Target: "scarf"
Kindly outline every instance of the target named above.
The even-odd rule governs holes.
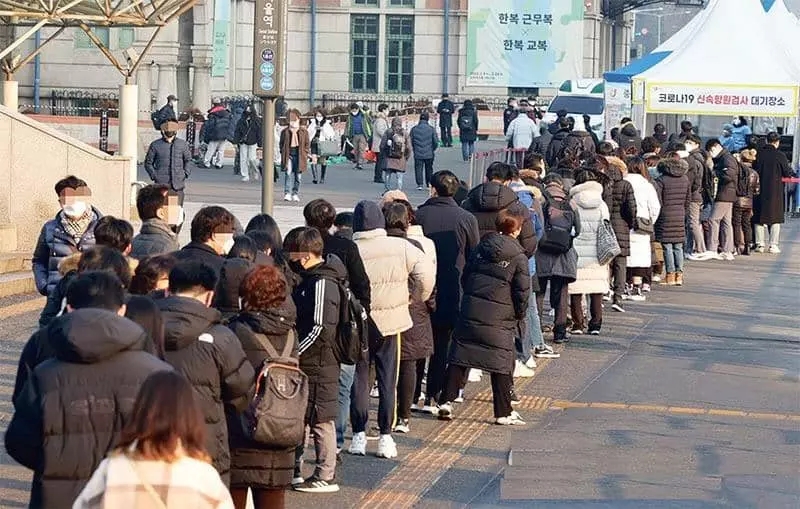
[[[60,216],[60,222],[67,234],[71,236],[76,244],[78,243],[87,230],[93,218],[93,213],[91,209],[88,209],[80,218],[71,218],[62,213]]]

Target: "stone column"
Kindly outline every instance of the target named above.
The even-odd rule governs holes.
[[[158,65],[159,68],[158,73],[157,98],[157,103],[165,102],[168,95],[173,94],[177,95],[177,66],[169,63],[163,63]]]
[[[190,69],[189,65],[179,64],[177,68],[176,76],[177,82],[176,94],[179,99],[179,106],[182,111],[191,106],[190,85]]]
[[[212,98],[211,93],[211,64],[209,60],[206,65],[198,64],[196,61],[193,65],[194,75],[192,101],[193,106],[203,112],[210,107]]]

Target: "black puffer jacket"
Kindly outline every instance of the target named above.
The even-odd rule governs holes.
[[[631,123],[626,123],[620,130],[618,138],[619,147],[624,150],[634,146],[638,152],[641,152],[641,147],[642,139],[636,127]]]
[[[596,146],[591,133],[584,131],[579,131],[575,130],[570,132],[564,142],[564,150],[568,151],[574,155],[579,156],[585,152],[589,152],[592,154],[596,154]]]
[[[730,152],[723,149],[716,159],[714,157],[714,168],[716,176],[718,180],[718,184],[715,202],[734,203],[737,199],[737,183],[739,168],[739,164]]]
[[[240,292],[239,291],[241,283],[247,275],[255,266],[252,262],[239,258],[232,258],[225,260],[220,271],[220,277],[218,281],[214,299],[213,307],[221,312],[223,320],[227,320],[237,314],[240,310],[239,303]]]
[[[690,183],[691,197],[691,201],[697,203],[703,203],[704,198],[703,179],[704,174],[707,170],[706,165],[706,158],[702,151],[698,149],[690,153],[686,161],[688,164],[688,170],[687,177]]]
[[[203,243],[195,242],[191,242],[179,250],[171,254],[179,261],[191,261],[203,263],[214,269],[218,277],[222,267],[226,259],[218,254],[210,247]]]
[[[220,324],[221,316],[219,312],[194,299],[178,296],[170,297],[156,301],[162,312],[165,326],[165,360],[186,378],[192,386],[204,416],[207,427],[206,434],[206,445],[214,466],[227,483],[230,467],[230,455],[228,445],[228,433],[223,406],[231,406],[241,412],[247,405],[255,374],[252,366],[247,360],[237,337],[226,327]]]
[[[341,236],[331,235],[326,232],[321,232],[323,239],[323,251],[325,256],[334,255],[339,258],[346,268],[347,276],[349,287],[356,299],[358,299],[368,313],[370,309],[371,295],[370,282],[357,246],[352,240]]]
[[[203,140],[207,143],[211,141],[220,141],[233,139],[235,128],[235,124],[232,115],[228,110],[221,106],[216,106],[209,111],[208,118],[202,127],[203,135]]]
[[[49,339],[55,358],[41,364],[33,372],[15,402],[16,410],[5,436],[6,451],[19,463],[34,471],[29,508],[69,508],[105,456],[113,448],[130,413],[140,387],[147,377],[154,372],[173,369],[168,365],[143,350],[148,339],[143,329],[131,321],[110,311],[95,309],[84,309],[75,311],[53,323],[49,330]]]
[[[613,188],[611,218],[611,223],[621,249],[621,256],[630,256],[630,230],[634,228],[637,214],[636,202],[633,188],[629,182],[623,179],[623,174],[614,164],[610,164],[607,173],[613,183]]]
[[[229,440],[231,452],[231,487],[282,488],[290,484],[293,476],[295,457],[295,449],[276,449],[248,440],[242,433],[239,414],[227,408],[226,415],[228,420]],[[259,372],[264,361],[269,357],[256,334],[263,334],[262,339],[269,341],[278,354],[282,353],[287,341],[289,332],[294,328],[296,316],[284,314],[283,310],[275,309],[261,312],[243,312],[232,320],[229,326],[239,339],[249,361],[255,372]],[[297,357],[296,335],[291,335],[295,343],[292,356]]]
[[[562,153],[562,149],[566,140],[570,133],[569,129],[561,129],[554,134],[547,148],[545,155],[545,159],[549,167],[554,167],[557,165]]]
[[[309,403],[306,416],[306,421],[324,422],[334,420],[338,413],[338,382],[340,368],[333,349],[339,318],[340,294],[335,281],[346,282],[346,270],[337,257],[328,257],[327,261],[311,269],[300,273],[301,281],[295,289],[293,295],[297,311],[297,328],[301,369],[309,376]]]
[[[511,237],[493,233],[486,236],[478,246],[466,267],[463,280],[464,290],[459,321],[454,332],[450,360],[455,365],[471,367],[496,373],[511,374],[515,360],[514,339],[518,321],[524,317],[530,294],[530,277],[527,258],[517,242]]]
[[[522,247],[527,257],[533,256],[536,252],[537,240],[529,210],[520,202],[516,193],[508,187],[500,183],[494,182],[488,182],[478,186],[471,190],[461,207],[472,213],[476,217],[481,237],[496,231],[495,223],[499,212],[503,210],[516,211],[525,219],[522,226],[522,230],[517,240]]]
[[[661,175],[655,180],[655,187],[662,206],[661,211],[655,226],[656,240],[660,243],[681,244],[685,243],[685,219],[692,199],[691,185],[687,176],[688,166],[683,160],[666,159],[659,162],[658,169]]]

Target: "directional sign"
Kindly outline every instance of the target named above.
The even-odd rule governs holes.
[[[278,97],[283,95],[284,80],[283,65],[285,56],[286,25],[288,0],[256,0],[255,5],[253,58],[253,94],[262,97]]]

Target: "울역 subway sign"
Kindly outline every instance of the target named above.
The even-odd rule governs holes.
[[[647,83],[645,98],[647,112],[652,113],[694,114],[705,115],[730,115],[792,117],[797,116],[798,106],[798,87],[786,86],[760,86],[673,84]]]
[[[283,63],[285,59],[286,21],[288,0],[256,0],[255,6],[253,58],[253,94],[262,97],[277,97],[282,95],[284,82]]]

